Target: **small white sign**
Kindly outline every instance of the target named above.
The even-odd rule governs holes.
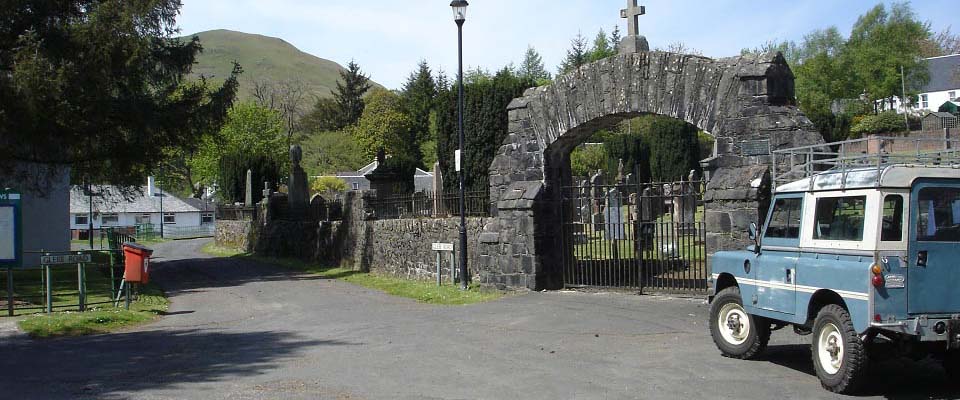
[[[79,254],[77,255],[68,255],[46,256],[41,256],[41,264],[46,265],[73,264],[82,263],[88,263],[92,260],[90,254]]]
[[[460,173],[461,169],[461,154],[462,156],[461,150],[457,149],[459,150],[455,150],[455,171]]]
[[[437,251],[454,251],[454,247],[453,243],[433,243],[432,246],[432,250]]]
[[[0,260],[14,261],[17,257],[15,248],[16,232],[14,209],[13,207],[0,207]]]

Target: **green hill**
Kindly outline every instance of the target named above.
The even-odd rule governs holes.
[[[312,105],[314,96],[323,97],[330,97],[343,67],[335,62],[323,59],[301,51],[282,39],[227,30],[214,30],[186,36],[188,38],[195,36],[199,37],[204,50],[198,57],[192,73],[193,77],[205,76],[213,83],[219,84],[230,74],[234,60],[240,63],[244,71],[240,78],[239,99],[243,101],[251,99],[252,82],[263,80],[279,82],[295,79],[302,81],[306,87],[305,106]]]

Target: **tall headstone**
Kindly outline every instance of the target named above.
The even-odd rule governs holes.
[[[639,6],[637,0],[628,0],[627,8],[620,11],[620,17],[628,20],[627,36],[621,39],[619,50],[621,54],[645,52],[649,52],[649,45],[647,40],[644,36],[640,35],[639,28],[639,17],[646,14],[645,6]]]
[[[593,209],[593,213],[590,219],[595,231],[602,231],[604,228],[604,218],[603,211],[605,194],[605,182],[602,170],[598,170],[596,174],[591,177],[591,204]]]
[[[248,169],[246,176],[245,187],[245,201],[244,205],[247,207],[253,207],[253,185],[252,170]]]
[[[604,214],[605,218],[605,239],[610,240],[625,240],[626,238],[624,227],[625,223],[622,212],[622,202],[620,194],[616,188],[613,188],[608,191],[606,198],[606,206]]]
[[[309,192],[308,188],[307,175],[300,165],[302,157],[302,148],[298,145],[293,145],[290,149],[291,171],[288,187],[288,195],[289,209],[294,216],[303,216],[309,203]]]
[[[697,231],[695,222],[695,218],[697,207],[697,197],[694,192],[692,182],[681,182],[678,189],[673,198],[672,218],[675,229],[680,236],[689,235],[696,235]]]
[[[270,197],[273,193],[272,189],[269,182],[265,181],[264,184],[264,188],[262,192],[263,197],[261,201],[264,203],[268,203]]]

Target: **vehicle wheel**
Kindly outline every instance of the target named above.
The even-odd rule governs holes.
[[[848,394],[857,390],[867,372],[868,360],[868,355],[864,344],[857,334],[853,326],[848,311],[837,305],[827,305],[818,312],[813,331],[812,356],[816,372],[824,388],[836,393]]]
[[[715,343],[724,356],[740,359],[755,359],[761,354],[768,344],[770,336],[770,323],[764,318],[751,315],[745,312],[738,287],[729,287],[721,291],[715,298],[711,306],[710,315],[710,327],[711,335]]]

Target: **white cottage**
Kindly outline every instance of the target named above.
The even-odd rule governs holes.
[[[215,221],[215,207],[205,207],[201,208],[175,196],[149,185],[125,194],[116,186],[98,185],[92,187],[89,194],[83,186],[73,186],[70,193],[70,227],[73,239],[86,239],[92,227],[94,235],[98,235],[101,229],[112,228],[131,234],[136,232],[137,227],[149,226],[154,232],[159,232],[161,223],[166,237],[184,236],[180,233],[188,231],[192,234],[204,230],[212,232]]]

